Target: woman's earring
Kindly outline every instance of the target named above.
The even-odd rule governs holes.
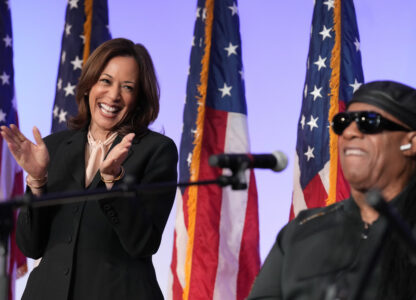
[[[412,146],[412,144],[410,143],[406,144],[400,146],[400,150],[403,151],[409,150]]]

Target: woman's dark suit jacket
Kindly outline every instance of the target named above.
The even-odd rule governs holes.
[[[22,209],[18,217],[17,232],[17,242],[19,247],[26,256],[36,259],[42,257],[41,264],[31,272],[22,300],[59,300],[74,299],[78,300],[111,299],[163,299],[152,264],[152,255],[158,250],[164,228],[174,201],[175,187],[148,193],[144,193],[133,199],[111,199],[39,208]],[[47,136],[45,140],[50,156],[46,193],[55,193],[85,190],[85,150],[87,130],[61,132]],[[177,149],[172,140],[158,133],[147,131],[145,135],[134,139],[128,155],[123,164],[127,175],[134,176],[136,184],[177,181]],[[88,189],[105,187],[98,172]],[[112,146],[120,142],[121,138],[117,137]],[[114,186],[121,185],[119,180]]]

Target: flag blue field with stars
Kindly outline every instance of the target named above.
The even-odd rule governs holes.
[[[237,192],[214,185],[183,188],[177,192],[177,214],[175,226],[173,254],[172,258],[168,299],[245,299],[260,266],[259,247],[257,192],[253,170],[246,172],[247,190]],[[180,148],[180,181],[186,182],[213,179],[229,171],[210,167],[208,161],[210,155],[221,153],[249,153],[249,143],[247,123],[247,109],[245,96],[242,57],[242,46],[239,29],[239,15],[237,1],[227,0],[198,0],[187,87],[186,102],[184,109],[182,138]]]
[[[77,115],[77,105],[75,99],[75,91],[81,72],[83,64],[86,60],[88,55],[103,42],[109,40],[111,37],[108,24],[108,7],[107,0],[69,0],[67,5],[64,30],[62,39],[60,60],[56,88],[55,100],[53,109],[52,126],[51,132],[55,132],[63,130],[67,128],[67,122],[70,117]],[[84,56],[84,49],[86,46],[91,50]]]
[[[364,81],[362,68],[359,37],[353,0],[316,0],[313,15],[305,84],[303,92],[302,106],[298,125],[294,177],[294,184],[293,201],[291,211],[291,219],[301,210],[308,208],[328,205],[341,200],[349,196],[349,190],[348,185],[343,177],[338,161],[337,137],[330,129],[330,121],[335,114],[344,110],[347,102]]]

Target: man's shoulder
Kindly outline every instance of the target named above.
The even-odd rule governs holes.
[[[345,212],[345,203],[351,200],[349,199],[324,207],[307,209],[302,211],[281,230],[277,238],[280,247],[286,252],[295,245],[299,245],[303,247],[302,245],[310,245],[316,243],[320,244],[320,243],[324,241],[328,243],[332,240],[336,240],[334,237],[342,234],[346,219],[347,220]]]
[[[328,229],[334,229],[343,222],[339,221],[343,219],[344,204],[345,205],[347,201],[352,201],[349,199],[347,199],[325,207],[321,207],[308,209],[302,211],[297,215],[295,219],[288,223],[283,230],[286,237],[291,236],[307,236],[315,234],[322,231],[322,230],[326,231]]]
[[[344,205],[346,202],[351,200],[347,199],[346,200],[340,201],[328,206],[307,209],[300,211],[296,218],[293,220],[300,225],[306,224],[307,223],[313,220],[320,219],[324,219],[332,216],[337,212],[343,209]]]

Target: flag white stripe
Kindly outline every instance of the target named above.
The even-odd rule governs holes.
[[[303,190],[300,184],[300,177],[299,158],[296,152],[295,154],[294,169],[294,178],[293,183],[294,181],[293,196],[293,211],[295,216],[302,210],[307,209],[307,206],[304,197]]]
[[[186,253],[186,249],[188,242],[188,233],[185,224],[183,209],[183,201],[181,192],[179,187],[176,194],[177,212],[177,216],[175,221],[176,235],[177,264],[176,271],[178,279],[182,287],[186,286],[185,285],[185,269]]]
[[[221,207],[218,262],[216,279],[213,296],[213,300],[232,299],[236,299],[237,291],[237,282],[239,266],[239,257],[242,238],[245,221],[245,217],[248,198],[248,190],[234,191],[228,187],[223,189],[223,195]],[[247,120],[245,115],[237,113],[228,113],[224,152],[227,153],[247,153],[249,150]],[[246,170],[246,176],[247,184],[249,184],[250,171]],[[224,169],[223,175],[229,174],[229,170]]]

